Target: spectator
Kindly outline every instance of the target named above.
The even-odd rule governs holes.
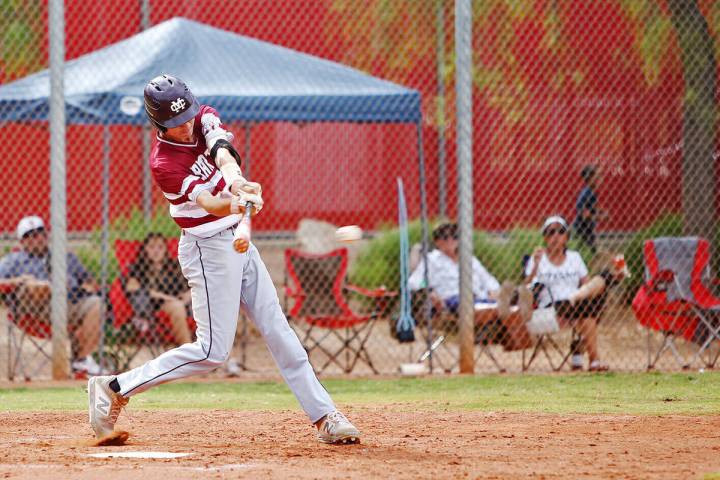
[[[436,248],[427,254],[427,258],[429,267],[428,271],[429,291],[431,300],[436,310],[446,309],[453,313],[457,313],[459,302],[459,287],[458,238],[457,225],[453,223],[445,223],[438,226],[433,232],[433,241]],[[510,308],[498,309],[497,303],[501,296],[501,288],[496,278],[488,272],[477,258],[473,256],[472,263],[472,287],[475,304],[475,324],[480,326],[499,318],[507,328],[512,329],[511,336],[526,319],[521,320],[518,313],[511,313]],[[408,279],[408,285],[411,290],[417,290],[424,287],[424,262],[421,260]],[[528,318],[531,311],[531,298],[528,298],[527,307],[520,311],[527,312]],[[506,341],[512,341],[512,338],[505,338]]]
[[[597,220],[605,217],[606,212],[601,209],[597,206],[598,200],[596,190],[599,179],[599,174],[595,165],[587,165],[581,170],[581,175],[584,185],[579,194],[576,204],[576,215],[574,223],[574,229],[580,240],[590,248],[592,253],[596,254],[596,237],[595,230]]]
[[[597,330],[598,318],[604,305],[607,289],[622,278],[623,272],[612,273],[607,269],[597,276],[590,277],[586,266],[579,252],[567,249],[569,237],[568,224],[562,216],[551,216],[544,222],[542,230],[545,246],[536,248],[526,267],[525,283],[531,285],[532,290],[536,292],[538,305],[542,307],[555,306],[561,324],[574,324],[581,336],[581,348],[589,354],[589,371],[605,371],[609,367],[600,360],[597,344]]]
[[[17,227],[17,235],[21,249],[9,253],[0,260],[0,284],[16,286],[8,302],[11,310],[16,317],[30,315],[43,323],[50,324],[50,254],[46,229],[42,219],[36,216],[27,216],[20,220]],[[73,346],[72,370],[77,374],[100,375],[105,374],[91,355],[98,346],[101,332],[101,300],[97,292],[97,286],[91,276],[74,254],[67,253],[68,329]]]
[[[179,345],[192,342],[190,329],[187,322],[189,306],[191,302],[190,291],[180,269],[179,263],[168,255],[167,239],[160,233],[149,233],[143,241],[136,260],[129,267],[128,274],[122,278],[122,284],[134,311],[135,316],[133,320],[134,325],[142,332],[148,331],[155,320],[155,314],[160,311],[166,312],[170,319],[172,335]]]

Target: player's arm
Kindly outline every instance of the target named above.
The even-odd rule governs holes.
[[[239,195],[243,192],[257,195],[261,195],[261,186],[257,183],[247,181],[243,176],[241,168],[241,157],[232,144],[233,135],[226,130],[215,110],[209,109],[201,118],[201,125],[210,156],[222,174],[226,184],[232,194]]]
[[[204,189],[197,197],[195,202],[209,214],[221,217],[229,215],[233,213],[240,213],[244,212],[244,206],[236,205],[243,210],[241,211],[233,212],[233,202],[237,204],[238,202],[237,197],[233,195],[232,197],[228,196],[213,195],[210,191]]]

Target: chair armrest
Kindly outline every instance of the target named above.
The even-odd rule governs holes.
[[[0,293],[5,294],[11,293],[16,289],[18,285],[16,283],[12,283],[4,282],[0,279]]]
[[[398,295],[398,292],[388,290],[383,287],[376,289],[371,290],[351,284],[347,284],[343,287],[347,290],[367,297],[376,298],[394,297]]]

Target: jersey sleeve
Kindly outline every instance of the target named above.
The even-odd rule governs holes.
[[[214,185],[194,174],[178,169],[169,169],[154,171],[154,176],[157,183],[166,199],[172,204],[177,205],[190,201],[194,202],[201,191],[214,189]]]

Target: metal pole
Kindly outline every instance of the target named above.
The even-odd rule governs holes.
[[[440,217],[447,218],[447,205],[446,152],[446,113],[445,109],[446,93],[446,87],[444,77],[445,55],[444,0],[437,0],[436,5],[436,31],[437,43],[436,47],[437,67],[437,107],[436,118],[438,134],[438,205]]]
[[[459,242],[460,300],[459,311],[460,373],[474,373],[474,305],[472,289],[472,235],[473,219],[472,164],[472,79],[471,72],[472,62],[471,51],[472,29],[472,19],[471,0],[455,0],[456,75],[457,107],[458,205]]]
[[[50,129],[51,207],[50,213],[51,235],[51,313],[52,335],[52,379],[65,379],[70,377],[70,365],[69,356],[70,344],[67,329],[67,289],[66,285],[67,267],[67,258],[66,241],[67,236],[66,193],[66,125],[64,95],[64,70],[65,42],[64,5],[63,0],[49,0],[49,37],[50,91],[49,121]]]
[[[148,125],[144,125],[141,129],[142,141],[142,167],[143,177],[142,190],[143,194],[142,201],[143,211],[145,223],[148,225],[152,217],[152,180],[149,159],[152,139],[151,141],[152,130]],[[151,27],[150,15],[150,5],[149,0],[140,0],[141,24],[141,32]]]
[[[103,125],[103,132],[102,189],[102,224],[101,247],[101,275],[100,284],[101,298],[105,299],[107,294],[109,253],[110,205],[110,147],[111,133],[108,125]],[[100,327],[101,330],[99,338],[98,352],[100,361],[100,365],[103,365],[104,335],[106,320],[106,301],[101,302]]]
[[[422,232],[421,255],[425,266],[424,273],[424,286],[429,286],[429,277],[427,257],[429,244],[429,239],[426,188],[422,126],[422,119],[416,124],[417,136],[418,162],[421,209],[421,224]],[[428,363],[429,372],[433,372],[433,359],[432,354],[434,349],[432,347],[434,339],[433,335],[431,315],[431,305],[429,295],[428,295],[423,306],[424,321],[427,326],[427,335],[426,339],[429,365]]]

